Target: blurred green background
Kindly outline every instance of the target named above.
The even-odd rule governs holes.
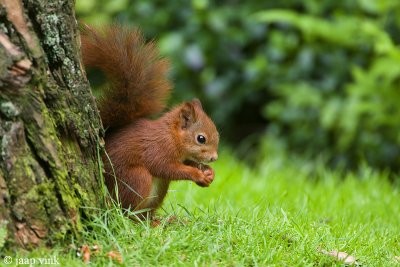
[[[175,84],[174,94],[171,100],[171,104],[195,97],[200,98],[206,110],[216,122],[225,145],[231,146],[240,155],[252,160],[257,159],[257,153],[274,153],[276,147],[292,156],[321,161],[335,168],[346,169],[356,169],[362,164],[399,174],[400,165],[400,0],[366,0],[340,1],[334,0],[232,1],[182,0],[171,1],[85,0],[76,0],[77,19],[95,25],[108,24],[116,21],[140,27],[147,38],[156,40],[163,54],[172,59],[171,77]],[[91,84],[97,85],[95,76]]]

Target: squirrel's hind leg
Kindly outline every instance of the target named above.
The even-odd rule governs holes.
[[[134,167],[123,171],[117,176],[121,179],[117,179],[118,183],[118,197],[123,208],[132,210],[133,211],[140,212],[136,215],[141,219],[153,219],[155,211],[161,204],[167,193],[170,180],[154,177],[153,177],[145,167]],[[109,190],[115,190],[113,186],[110,185],[110,181],[108,181]],[[142,214],[139,210],[143,210]],[[114,181],[113,185],[115,184],[115,179]]]
[[[119,173],[117,181],[118,181],[118,196],[120,201],[123,208],[132,210],[137,211],[141,209],[145,209],[145,204],[148,197],[151,191],[152,183],[152,177],[150,173],[145,168],[141,167],[136,167],[132,168],[126,169]]]

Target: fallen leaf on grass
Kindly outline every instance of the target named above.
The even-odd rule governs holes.
[[[180,220],[174,215],[169,217],[168,217],[164,219],[160,218],[161,219],[155,218],[153,218],[150,225],[154,228],[155,227],[157,227],[161,225],[169,225],[178,223],[185,224],[183,225],[188,224],[188,221],[186,220]]]
[[[161,221],[157,219],[153,219],[151,222],[151,227],[154,228],[160,226],[161,222]]]
[[[111,258],[111,259],[116,260],[120,263],[122,263],[122,257],[120,253],[119,252],[111,251],[109,252],[105,255]]]
[[[326,255],[334,257],[338,260],[341,261],[346,264],[352,265],[354,264],[358,265],[358,262],[357,262],[355,257],[346,253],[347,252],[340,252],[335,250],[328,252],[329,251],[319,249],[319,253],[320,252]]]
[[[88,245],[84,245],[81,247],[81,251],[82,257],[84,263],[88,263],[90,260],[90,249]]]
[[[172,216],[170,216],[167,220],[168,223],[171,224],[177,222],[178,222],[178,218],[174,215]]]
[[[101,247],[96,244],[92,246],[92,250],[93,254],[98,255],[101,251]]]

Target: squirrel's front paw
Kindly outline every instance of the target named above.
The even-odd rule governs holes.
[[[210,177],[213,182],[215,175],[215,171],[208,165],[204,165],[203,168],[203,172],[205,175]]]
[[[214,170],[210,167],[206,165],[206,167],[203,171],[202,169],[202,178],[201,180],[196,182],[196,184],[202,187],[207,187],[211,184],[214,179],[215,174]]]

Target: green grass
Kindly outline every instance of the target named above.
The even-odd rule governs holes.
[[[277,157],[260,160],[259,167],[252,169],[237,161],[226,150],[214,166],[217,173],[215,182],[208,188],[201,188],[190,182],[176,182],[172,187],[162,209],[158,213],[162,220],[162,225],[154,228],[145,222],[141,224],[135,223],[126,218],[120,210],[116,209],[105,211],[90,224],[90,228],[85,233],[85,243],[90,245],[97,244],[102,248],[97,256],[91,255],[91,266],[104,266],[118,264],[104,255],[109,251],[121,251],[124,266],[296,266],[329,266],[343,264],[334,258],[320,253],[321,249],[329,251],[335,250],[347,252],[357,258],[359,264],[373,266],[400,266],[394,256],[400,256],[400,216],[399,189],[394,184],[390,184],[385,174],[375,172],[364,166],[358,174],[342,175],[338,172],[327,171],[321,166],[314,172],[309,166]],[[73,249],[60,248],[55,250],[37,250],[28,257],[44,257],[55,254],[63,266],[79,266],[84,265]],[[177,216],[176,220],[170,223],[166,220],[172,216]],[[82,243],[75,243],[75,247],[80,247]]]

